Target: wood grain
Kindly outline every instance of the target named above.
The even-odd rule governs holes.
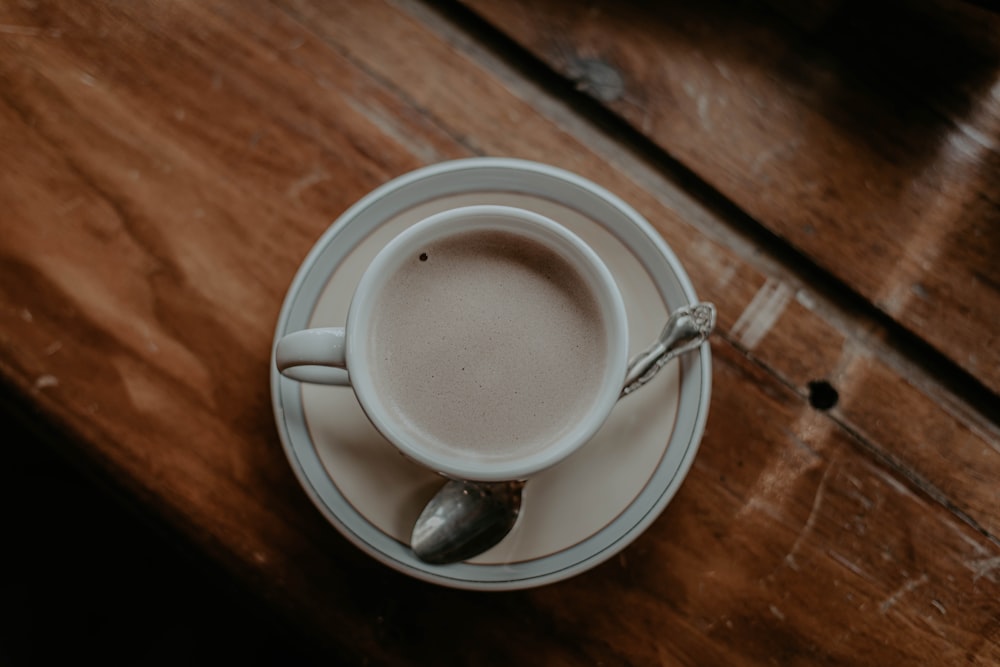
[[[996,260],[1000,244],[1000,15],[961,3],[887,2],[874,7],[856,2],[773,3],[791,22],[752,2],[589,3],[586,10],[568,0],[497,2],[466,0],[468,6],[638,130],[764,225],[995,391],[1000,390],[1000,274]]]
[[[726,222],[595,130],[566,106],[498,62],[460,31],[419,3],[289,2],[65,4],[0,9],[0,191],[0,374],[45,418],[72,434],[69,443],[259,593],[356,664],[890,664],[934,659],[937,664],[994,664],[1000,661],[1000,511],[994,483],[1000,473],[1000,430],[893,349],[876,323],[839,308],[730,231]],[[654,222],[687,266],[701,295],[720,305],[712,412],[700,454],[679,496],[659,521],[620,557],[578,578],[542,589],[486,596],[433,587],[390,572],[345,543],[310,505],[284,460],[273,425],[267,386],[271,334],[282,296],[301,258],[332,218],[372,187],[421,164],[469,154],[501,154],[538,159],[576,170],[626,198]],[[807,384],[825,378],[840,390],[841,402],[827,413],[809,406]],[[762,321],[753,303],[782,304]]]

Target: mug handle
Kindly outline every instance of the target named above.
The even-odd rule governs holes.
[[[341,327],[329,327],[301,330],[287,334],[278,341],[275,351],[275,362],[278,369],[282,374],[294,380],[311,383],[344,386],[351,385],[346,368],[345,341],[345,329]]]

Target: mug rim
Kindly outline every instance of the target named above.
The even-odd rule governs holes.
[[[623,298],[612,273],[593,249],[575,234],[554,220],[532,211],[501,205],[472,205],[447,210],[424,218],[389,241],[366,268],[351,300],[345,325],[345,359],[351,385],[365,414],[375,427],[397,450],[426,467],[452,478],[489,482],[525,479],[560,462],[577,450],[593,437],[609,416],[620,395],[628,360],[628,321]],[[580,413],[580,420],[556,440],[522,457],[503,460],[474,460],[431,450],[415,441],[390,414],[374,385],[371,373],[367,371],[371,338],[367,330],[378,295],[405,260],[415,244],[433,242],[464,231],[490,229],[527,236],[543,243],[569,262],[583,274],[603,313],[607,345],[601,386],[590,405]]]

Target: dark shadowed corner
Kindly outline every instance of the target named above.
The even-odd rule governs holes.
[[[158,665],[302,665],[321,664],[318,654],[309,641],[239,590],[212,565],[168,537],[154,521],[121,504],[121,498],[88,473],[64,458],[54,434],[35,432],[23,407],[4,391],[0,407],[6,433],[2,443],[4,465],[0,466],[0,522],[4,526],[0,565],[0,665],[56,664],[89,659],[103,664]]]

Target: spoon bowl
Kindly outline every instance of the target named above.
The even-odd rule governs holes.
[[[476,482],[460,480],[450,480],[440,489],[426,506],[415,523],[411,538],[411,548],[419,559],[432,564],[443,564],[465,560],[486,551],[504,538],[514,526],[520,511],[523,481],[496,482]]]

